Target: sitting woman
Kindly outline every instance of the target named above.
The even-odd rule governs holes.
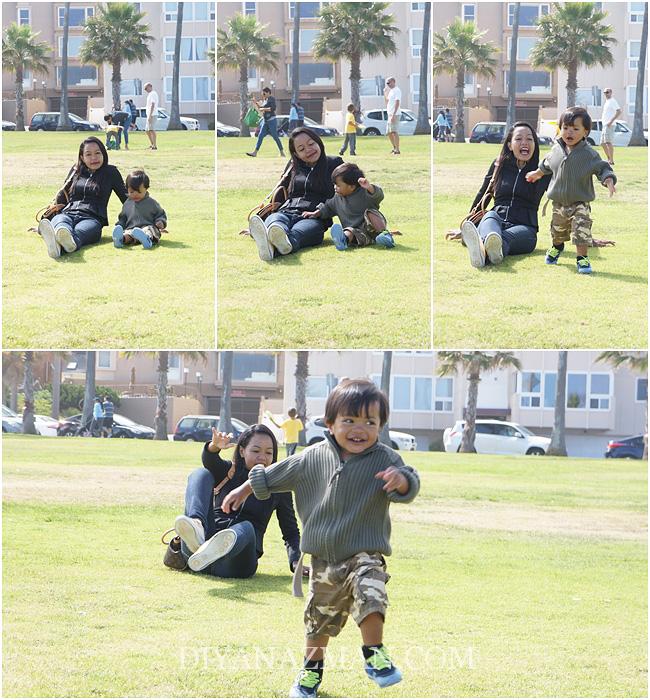
[[[62,205],[62,209],[50,220],[40,219],[38,231],[46,245],[48,255],[52,258],[59,258],[63,252],[71,253],[100,241],[102,228],[108,225],[107,205],[113,191],[123,204],[127,198],[127,190],[119,170],[108,163],[108,154],[102,141],[95,136],[84,139],[79,148],[77,164],[70,170],[63,188],[57,193],[56,203]]]
[[[469,219],[461,225],[461,237],[468,250],[471,264],[479,269],[487,263],[500,264],[507,255],[519,255],[531,253],[537,245],[538,219],[537,213],[541,199],[550,182],[550,176],[546,176],[534,183],[527,183],[525,174],[537,169],[539,161],[539,143],[534,129],[527,122],[516,122],[507,134],[499,157],[491,164],[481,187],[472,204],[471,210],[478,205],[488,193],[494,200],[494,206],[483,217],[477,227]]]
[[[256,573],[259,558],[263,555],[263,538],[272,513],[276,512],[287,551],[290,567],[292,571],[300,557],[300,535],[295,515],[291,493],[279,493],[264,501],[250,496],[237,514],[225,514],[220,507],[226,495],[246,481],[250,469],[256,465],[268,466],[277,461],[277,442],[271,430],[262,424],[251,426],[240,435],[232,461],[222,459],[219,451],[233,446],[230,441],[232,436],[213,429],[212,440],[205,444],[202,455],[203,466],[189,474],[185,497],[185,513],[176,518],[175,525],[177,536],[170,542],[164,561],[168,567],[182,570],[188,568],[222,578],[250,578]]]
[[[306,219],[302,217],[303,212],[316,210],[317,206],[334,196],[334,186],[331,179],[331,175],[334,169],[344,162],[340,157],[326,156],[324,143],[316,133],[305,127],[300,127],[293,130],[289,138],[289,149],[291,156],[291,162],[281,182],[287,189],[287,199],[278,210],[263,220],[258,216],[252,216],[249,221],[249,233],[256,243],[260,258],[265,261],[271,261],[276,254],[286,255],[306,247],[320,245],[323,241],[325,232],[332,224],[332,219]]]

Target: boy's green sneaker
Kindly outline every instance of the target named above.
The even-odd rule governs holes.
[[[399,683],[402,679],[402,674],[393,664],[391,660],[387,649],[383,645],[376,647],[370,647],[374,654],[365,660],[365,670],[368,676],[382,688]]]
[[[551,246],[546,253],[545,263],[550,265],[551,264],[557,264],[559,257],[563,250],[560,250],[554,246]]]
[[[576,260],[577,268],[577,272],[580,274],[592,274],[592,268],[589,261],[588,257],[584,256]]]
[[[316,671],[303,668],[298,675],[289,692],[288,698],[316,698],[318,689],[322,679],[320,674]]]

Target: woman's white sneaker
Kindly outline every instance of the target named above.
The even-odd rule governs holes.
[[[265,225],[263,220],[257,215],[253,215],[249,220],[249,231],[251,236],[257,245],[259,256],[262,260],[267,262],[273,260],[273,249],[268,238],[266,225]]]
[[[196,552],[205,542],[205,533],[202,523],[197,519],[183,515],[179,515],[175,521],[174,529],[181,539],[192,553]]]
[[[47,219],[41,219],[38,226],[38,231],[46,246],[48,254],[51,258],[56,259],[60,257],[61,253],[61,248],[59,244],[56,240],[54,227],[53,227],[51,222]]]
[[[464,221],[461,227],[461,237],[467,248],[470,258],[471,265],[477,268],[484,267],[486,254],[483,243],[476,227],[471,221]]]
[[[70,231],[67,228],[61,227],[55,230],[55,237],[56,241],[67,253],[71,253],[77,250],[77,245]]]
[[[194,571],[201,571],[219,559],[227,555],[233,548],[237,540],[237,535],[235,531],[229,528],[221,531],[217,533],[200,547],[188,560],[189,567]]]
[[[272,223],[268,229],[268,239],[272,246],[278,250],[282,255],[286,255],[292,252],[293,250],[292,246],[288,238],[285,228],[281,225],[277,223]]]
[[[503,251],[503,243],[502,238],[496,231],[488,233],[484,242],[484,250],[490,262],[494,265],[500,264],[504,260]]]

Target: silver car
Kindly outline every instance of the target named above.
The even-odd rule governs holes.
[[[361,124],[361,128],[363,136],[382,135],[386,135],[387,119],[387,109],[374,109],[366,111],[363,115],[363,120]],[[417,116],[411,111],[407,109],[402,109],[400,118],[399,131],[399,135],[413,135],[417,124]]]

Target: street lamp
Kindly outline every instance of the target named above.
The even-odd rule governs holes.
[[[274,93],[275,85],[275,81],[272,80],[270,83],[272,93]]]
[[[480,93],[481,85],[479,84],[476,85],[477,97],[477,107],[481,106],[480,105]]]
[[[187,384],[189,372],[189,370],[186,366],[183,370],[184,378],[184,398],[188,397],[187,396]]]
[[[43,98],[44,104],[46,101],[46,81],[42,81],[41,85],[42,85],[43,94]]]
[[[262,77],[261,76],[259,80],[260,88],[260,92],[262,92],[263,91],[265,79]]]
[[[36,97],[36,89],[37,81],[34,77],[32,80],[32,87],[33,97]]]
[[[197,371],[196,374],[196,379],[198,387],[198,393],[199,399],[200,401],[201,393],[201,387],[203,376],[202,378],[202,373]]]

